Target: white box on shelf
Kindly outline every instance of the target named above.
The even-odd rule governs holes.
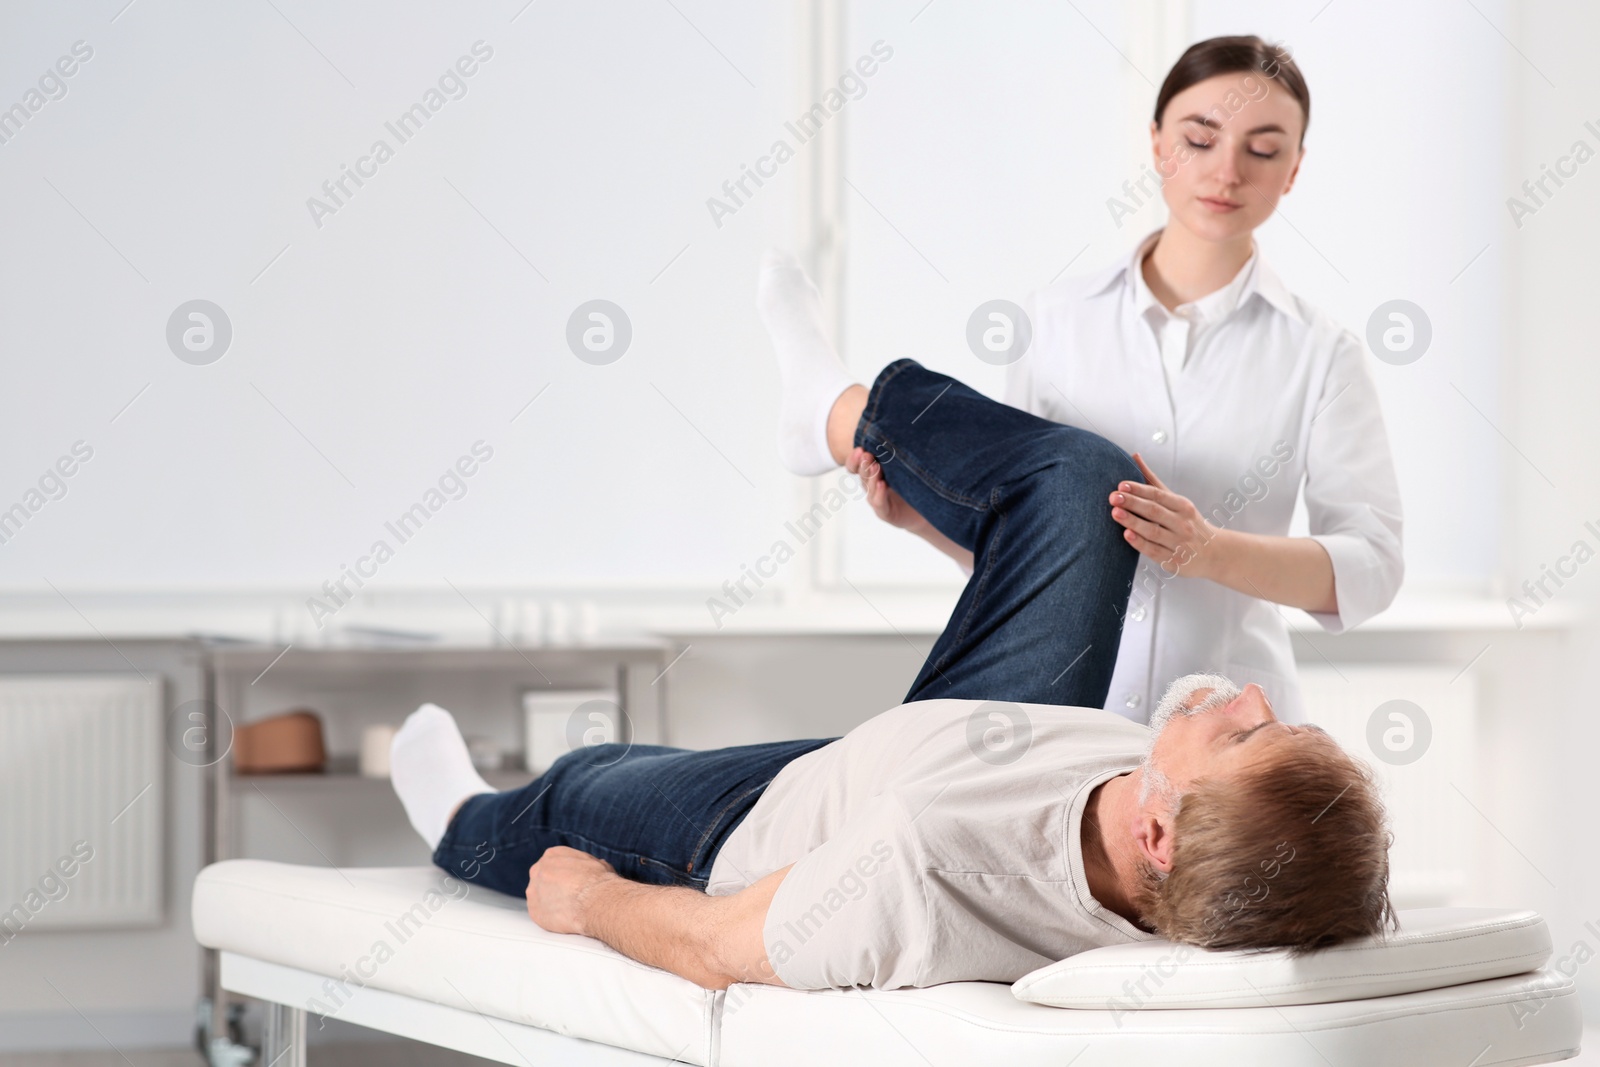
[[[597,688],[565,690],[531,690],[524,693],[525,745],[524,756],[527,770],[540,775],[559,757],[579,747],[631,740],[631,731],[616,689]]]

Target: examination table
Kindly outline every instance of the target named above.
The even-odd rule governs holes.
[[[228,860],[202,870],[193,889],[193,927],[200,944],[219,950],[222,987],[269,1005],[261,1067],[303,1067],[307,1031],[332,1018],[522,1067],[568,1064],[681,1063],[741,1067],[859,1063],[882,1067],[1000,1064],[1006,1067],[1097,1067],[1120,1064],[1310,1067],[1500,1067],[1551,1062],[1577,1055],[1582,1022],[1574,980],[1548,964],[1553,946],[1544,919],[1530,911],[1463,909],[1403,910],[1401,932],[1381,944],[1362,942],[1292,960],[1282,953],[1211,952],[1161,941],[1093,950],[1041,969],[1015,983],[957,982],[926,989],[800,991],[754,984],[711,992],[666,972],[632,961],[590,938],[546,933],[529,921],[523,901],[451,880],[435,867],[328,869],[255,860]]]

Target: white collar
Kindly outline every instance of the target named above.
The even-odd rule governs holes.
[[[1257,250],[1228,285],[1193,302],[1201,307],[1208,322],[1246,304],[1252,295],[1259,295],[1280,311],[1302,322],[1309,323],[1297,300]],[[1140,241],[1130,256],[1092,277],[1087,293],[1091,297],[1114,291],[1120,282],[1138,314],[1143,314],[1150,306],[1159,306],[1144,280],[1140,265],[1145,255],[1162,232],[1162,228],[1157,228]]]

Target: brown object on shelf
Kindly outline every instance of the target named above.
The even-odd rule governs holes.
[[[322,771],[327,761],[320,716],[308,709],[297,709],[239,726],[235,731],[232,750],[234,767],[239,774],[306,772]]]

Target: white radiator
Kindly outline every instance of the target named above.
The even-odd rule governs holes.
[[[164,775],[162,731],[162,680],[156,675],[84,674],[80,675],[0,675],[0,960],[6,942],[40,929],[158,924],[162,919]]]
[[[1339,664],[1337,668],[1304,666],[1299,671],[1310,721],[1328,730],[1348,751],[1369,763],[1383,787],[1395,840],[1391,855],[1391,894],[1398,907],[1448,905],[1467,885],[1480,818],[1470,805],[1483,803],[1476,790],[1477,736],[1477,694],[1474,675],[1449,668]],[[1419,718],[1402,704],[1383,708],[1392,701],[1406,701],[1423,710],[1430,735],[1423,748]],[[1420,748],[1422,754],[1410,762],[1401,762]]]

